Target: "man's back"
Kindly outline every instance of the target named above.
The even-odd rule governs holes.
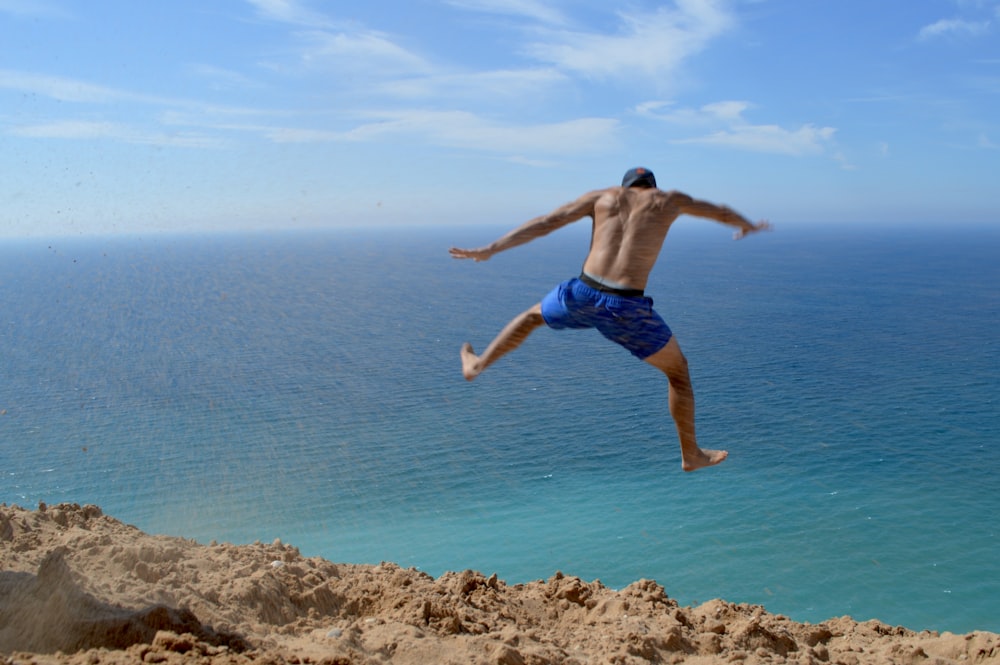
[[[654,188],[635,188],[613,187],[599,192],[594,205],[593,234],[590,251],[584,264],[584,270],[591,275],[625,287],[643,290],[671,225],[682,212],[679,205],[690,198],[675,192],[667,192]]]

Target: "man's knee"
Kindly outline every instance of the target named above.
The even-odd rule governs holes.
[[[545,325],[545,320],[541,312],[541,304],[539,303],[523,313],[524,320],[532,325],[536,327]]]
[[[661,349],[647,358],[646,362],[656,367],[662,371],[670,378],[687,379],[688,375],[688,363],[675,338],[671,337],[670,341]]]

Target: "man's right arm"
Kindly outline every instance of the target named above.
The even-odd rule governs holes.
[[[755,224],[729,207],[695,199],[683,193],[673,192],[672,197],[676,206],[681,213],[711,219],[737,228],[733,238],[739,239],[751,233],[771,229],[770,223],[763,220]]]

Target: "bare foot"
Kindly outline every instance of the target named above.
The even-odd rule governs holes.
[[[479,358],[474,352],[471,344],[465,343],[462,347],[460,352],[462,363],[462,372],[466,380],[471,381],[478,376],[481,371],[478,366],[479,364]]]
[[[702,468],[717,465],[726,459],[728,455],[727,451],[701,449],[697,457],[691,460],[683,459],[682,464],[683,471],[690,472]]]

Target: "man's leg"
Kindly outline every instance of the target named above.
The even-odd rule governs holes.
[[[669,408],[676,425],[682,453],[682,467],[686,472],[721,463],[729,454],[725,451],[701,449],[697,444],[695,430],[695,402],[686,359],[682,353],[675,336],[671,338],[667,345],[646,359],[648,363],[663,371],[669,382]]]
[[[545,321],[541,313],[541,303],[538,303],[509,322],[481,355],[477,356],[469,343],[465,343],[461,349],[462,369],[464,377],[470,381],[501,357],[516,348],[527,338],[530,333],[540,326],[545,325]]]

